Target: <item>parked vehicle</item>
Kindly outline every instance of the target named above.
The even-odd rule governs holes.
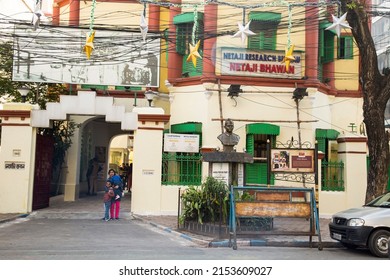
[[[372,254],[378,257],[389,257],[390,221],[390,192],[385,194],[378,197],[362,207],[354,208],[339,212],[333,215],[329,226],[331,238],[340,241],[345,247],[350,248],[365,247],[369,249]]]

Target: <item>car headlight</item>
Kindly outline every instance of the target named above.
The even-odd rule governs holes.
[[[357,218],[353,218],[349,220],[348,219],[347,225],[350,226],[363,226],[365,222],[363,219]]]

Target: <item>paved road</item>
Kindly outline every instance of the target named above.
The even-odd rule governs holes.
[[[0,225],[0,260],[7,260],[133,260],[180,260],[184,259],[201,260],[219,260],[223,259],[232,260],[243,259],[252,260],[256,259],[275,260],[361,260],[377,259],[364,250],[354,251],[339,248],[325,248],[322,252],[315,248],[247,247],[239,247],[237,251],[230,248],[206,248],[173,234],[165,232],[146,223],[134,220],[124,220],[106,222],[98,219],[52,219],[28,217]]]

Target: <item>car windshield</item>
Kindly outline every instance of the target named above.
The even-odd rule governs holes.
[[[390,192],[387,193],[383,195],[378,197],[372,201],[365,205],[365,206],[374,207],[379,207],[390,208]]]

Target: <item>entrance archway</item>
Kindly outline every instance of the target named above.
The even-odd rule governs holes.
[[[134,157],[133,182],[132,211],[137,214],[158,214],[175,212],[177,206],[169,201],[175,201],[176,195],[174,189],[164,190],[161,185],[161,175],[162,137],[164,126],[169,120],[170,116],[164,114],[163,108],[147,107],[131,107],[124,105],[123,99],[119,101],[112,97],[98,96],[93,91],[79,91],[78,95],[60,96],[60,103],[48,103],[45,110],[39,110],[31,106],[12,105],[1,116],[4,124],[13,128],[7,130],[7,137],[2,136],[2,148],[0,152],[1,161],[14,163],[16,155],[24,155],[18,160],[23,162],[18,164],[24,168],[17,171],[8,172],[3,166],[0,173],[6,184],[17,181],[20,191],[16,197],[10,194],[8,196],[16,198],[0,209],[0,213],[27,213],[32,211],[33,172],[35,168],[30,164],[35,162],[35,157],[31,156],[31,150],[35,150],[35,141],[36,129],[40,127],[50,127],[51,120],[67,120],[71,119],[80,126],[76,129],[73,136],[72,145],[67,152],[66,163],[62,171],[63,175],[61,181],[65,201],[73,201],[77,199],[80,192],[80,178],[86,174],[82,170],[81,165],[86,163],[81,161],[83,133],[92,127],[94,144],[90,147],[108,147],[109,139],[115,135],[134,132]],[[14,144],[20,143],[11,140],[25,134],[26,125],[32,137],[25,138],[23,144],[16,150]],[[14,113],[15,107],[19,107],[19,113]],[[12,155],[3,151],[13,151]],[[108,158],[108,149],[105,154]],[[104,163],[108,164],[107,158]],[[18,171],[17,180],[15,177]]]

